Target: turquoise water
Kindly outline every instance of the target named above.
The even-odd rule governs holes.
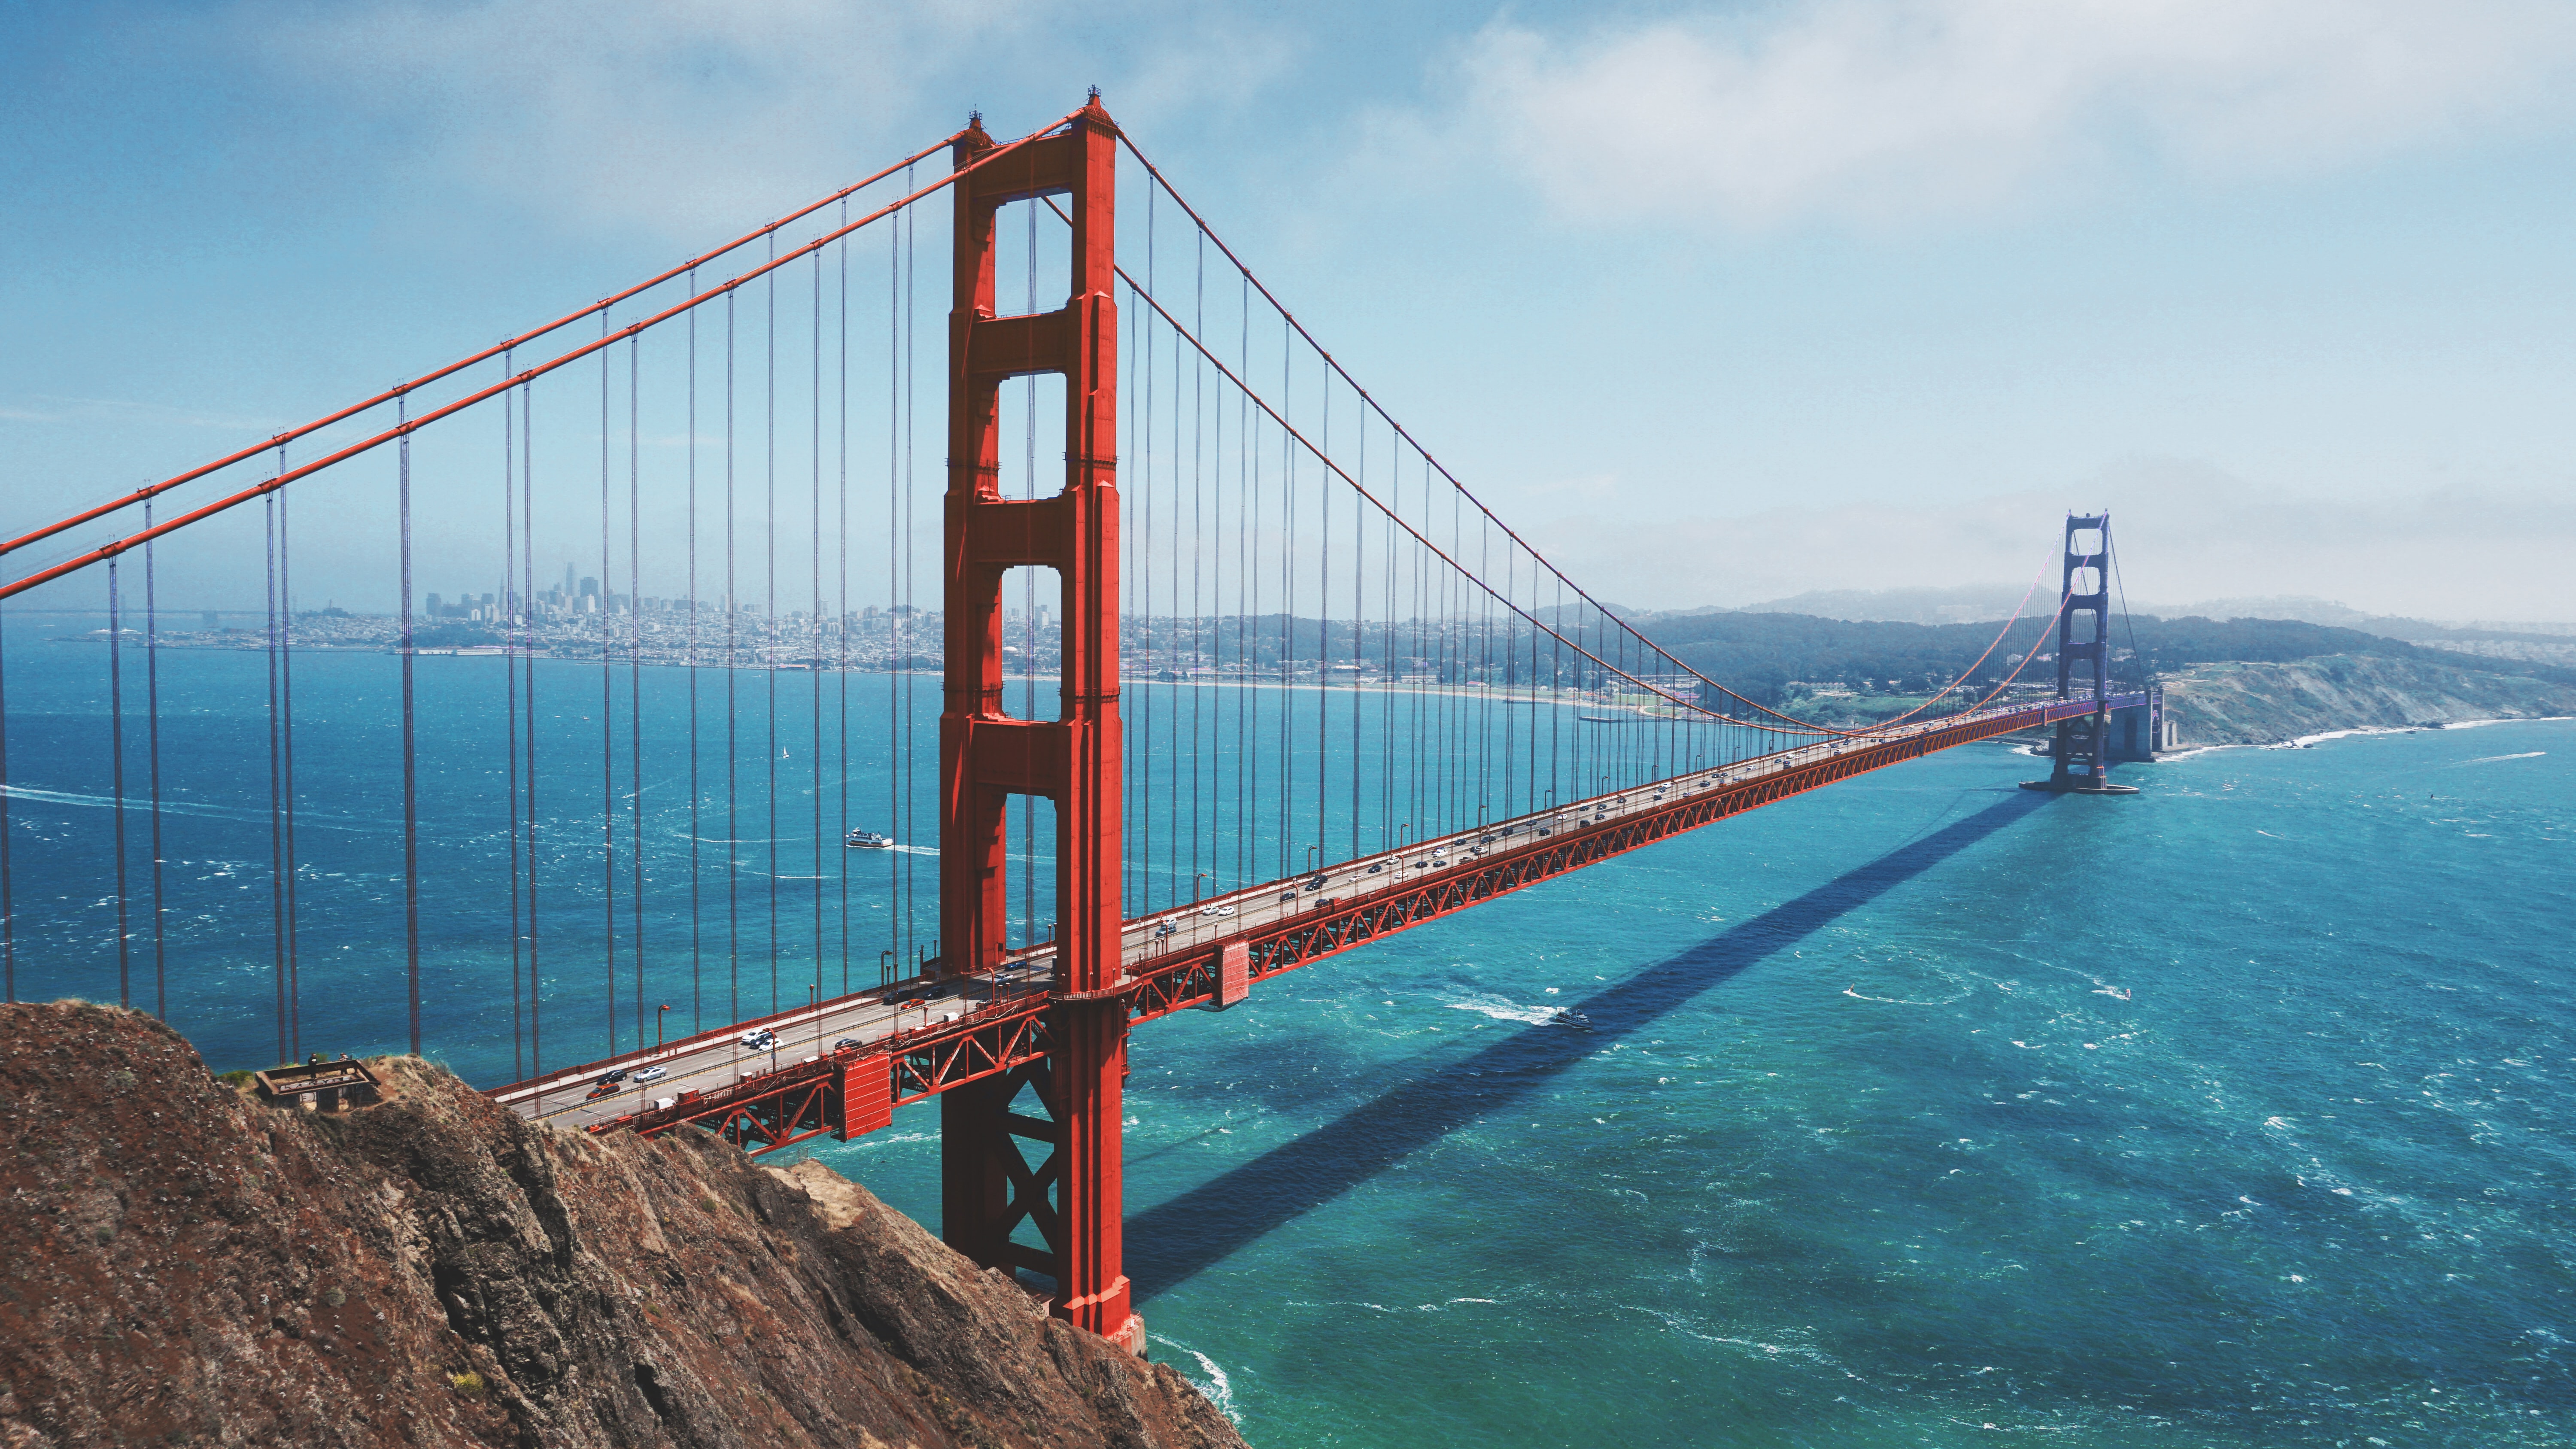
[[[2050,800],[2012,788],[2033,764],[1994,746],[1956,750],[1720,825],[1283,979],[1224,1017],[1194,1013],[1139,1029],[1130,1088],[1129,1260],[1155,1350],[1217,1394],[1257,1445],[2564,1444],[2576,1439],[2576,1279],[2564,1233],[2576,1174],[2576,1015],[2565,992],[2576,724],[2536,723],[2201,755],[2121,772],[2147,792],[2124,800]],[[935,1116],[916,1110],[884,1137],[816,1154],[934,1221]]]
[[[1139,1028],[1129,1089],[1129,1259],[1156,1354],[1202,1382],[1261,1445],[2563,1444],[2576,1440],[2576,1271],[2566,1251],[2576,1020],[2565,993],[2576,723],[2537,723],[2329,741],[2307,751],[2219,751],[2121,771],[2139,797],[2056,801],[2011,788],[2036,766],[1996,745],[1961,749],[1762,810],[1282,978],[1224,1016],[1194,1012]],[[257,656],[164,657],[195,683],[165,714],[172,893],[171,1017],[220,1065],[257,1064],[271,1048],[265,742],[254,699],[213,704]],[[400,1044],[401,957],[382,923],[398,887],[387,660],[298,660],[305,822],[304,1032],[311,1045],[367,1051]],[[31,640],[12,617],[10,751],[13,800],[21,996],[115,995],[111,885],[102,873],[97,651]],[[422,661],[430,792],[424,1020],[433,1051],[486,1082],[511,1069],[507,971],[482,928],[506,911],[497,729],[484,698],[499,673],[473,661]],[[813,762],[792,737],[779,827],[750,827],[741,956],[700,940],[703,1010],[838,981],[838,856],[799,869]],[[686,803],[647,773],[648,1002],[690,990],[685,923],[662,872],[686,856]],[[935,1223],[936,1111],[909,1108],[886,1133],[815,1154]],[[566,1052],[633,1028],[631,987],[603,1021],[597,947],[547,967]],[[596,716],[598,673],[565,672],[543,722],[586,809],[618,791],[573,765]],[[605,904],[582,879],[598,816],[547,816],[567,943]],[[903,898],[879,861],[850,888],[862,979]],[[864,722],[887,717],[883,680],[854,685],[860,799],[890,787]],[[767,881],[781,877],[779,985],[769,976]],[[737,751],[738,770],[765,785],[766,735]],[[802,680],[781,717],[810,735]],[[371,788],[332,799],[331,770]],[[680,675],[646,684],[659,708]]]

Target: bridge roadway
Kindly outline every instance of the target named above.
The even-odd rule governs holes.
[[[1838,738],[1621,790],[1138,917],[1125,923],[1125,977],[1133,1020],[1150,1019],[1217,994],[1217,964],[1229,943],[1265,942],[1265,957],[1250,963],[1255,980],[1498,894],[1775,799],[1936,750],[2092,712],[2090,699],[2050,700],[1923,720],[1857,738]],[[494,1099],[529,1117],[595,1132],[625,1121],[654,1130],[764,1091],[766,1083],[813,1079],[838,1054],[897,1058],[894,1102],[915,1100],[1039,1050],[1027,1030],[968,1070],[951,1073],[937,1058],[941,1043],[962,1049],[976,1030],[1042,1017],[1052,979],[1052,942],[1012,953],[995,972],[894,983],[555,1072],[493,1091]],[[616,1091],[592,1097],[593,1083],[614,1068],[629,1074]],[[753,1051],[740,1041],[754,1027],[773,1033],[774,1045]],[[1470,878],[1482,889],[1425,892],[1424,885]],[[1300,923],[1330,921],[1337,928],[1300,933]],[[653,1066],[665,1074],[646,1085],[632,1079]],[[2143,696],[2113,696],[2113,709],[2143,702]],[[1499,873],[1490,866],[1523,861],[1534,867]],[[1399,911],[1367,910],[1402,898]],[[1283,955],[1276,943],[1303,936]],[[919,1054],[907,1079],[906,1054]],[[1442,895],[1426,910],[1412,903]]]

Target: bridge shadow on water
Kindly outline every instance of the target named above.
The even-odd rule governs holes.
[[[1748,920],[1570,1006],[1567,1020],[1588,1023],[1590,1029],[1559,1023],[1533,1026],[1404,1084],[1192,1190],[1127,1220],[1126,1269],[1140,1300],[1180,1284],[1283,1225],[1389,1168],[1404,1157],[1488,1113],[1510,1105],[1623,1036],[1635,1033],[1708,991],[2045,805],[2053,797],[2009,789],[2004,799]]]

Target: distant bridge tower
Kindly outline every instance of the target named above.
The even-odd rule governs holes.
[[[2053,731],[2051,775],[2047,780],[2023,782],[2025,788],[2061,793],[2136,794],[2136,787],[2109,783],[2106,769],[2115,755],[2108,684],[2108,627],[2110,528],[2108,513],[2091,516],[2071,514],[2065,519],[2061,603],[2056,657],[2057,698],[2062,702],[2073,701],[2079,661],[2087,666],[2093,711],[2058,720]],[[2089,614],[2090,639],[2079,639],[2078,614]],[[2079,535],[2093,535],[2089,543],[2081,542]]]
[[[983,165],[955,183],[954,303],[950,321],[948,482],[944,519],[945,703],[940,727],[940,974],[994,971],[1005,952],[1007,800],[1015,795],[1054,801],[1058,888],[1054,977],[1046,1056],[942,1095],[942,1235],[978,1263],[1050,1276],[1054,1314],[1141,1353],[1145,1343],[1122,1266],[1121,1117],[1128,1017],[1116,987],[1122,971],[1119,500],[1116,484],[1115,127],[1095,95],[1067,130]],[[1048,721],[1010,719],[1004,711],[1002,581],[1010,567],[1056,568],[1063,602],[1060,718]],[[996,316],[996,211],[1007,203],[1066,196],[1071,220],[1071,294],[1061,310],[1018,317]],[[1000,495],[998,387],[1008,378],[1051,373],[1065,377],[1066,483],[1055,497],[1006,501]],[[954,147],[960,170],[997,146],[977,121]],[[1047,1121],[1012,1110],[1024,1088],[1043,1104]],[[1048,1147],[1034,1170],[1021,1153],[1023,1139]],[[1044,1246],[1012,1237],[1025,1224]]]

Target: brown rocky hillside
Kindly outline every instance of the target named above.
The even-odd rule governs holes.
[[[178,1034],[135,1012],[71,1002],[0,1006],[0,1264],[0,1446],[143,1444],[651,1446],[1233,1446],[1243,1441],[1180,1375],[1043,1316],[1027,1296],[816,1163],[774,1171],[703,1135],[589,1138],[526,1125],[437,1068],[407,1057],[376,1064],[395,1089],[386,1103],[336,1117],[267,1105],[217,1082]]]

